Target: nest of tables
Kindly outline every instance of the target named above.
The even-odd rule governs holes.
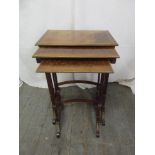
[[[61,111],[63,110],[64,104],[75,102],[90,103],[94,106],[96,113],[96,137],[99,137],[99,129],[100,125],[105,125],[105,106],[106,94],[108,82],[109,74],[114,72],[112,68],[111,63],[116,63],[116,59],[120,57],[119,56],[115,48],[118,44],[112,36],[109,31],[87,30],[48,30],[39,40],[36,44],[39,48],[33,55],[39,65],[36,72],[39,73],[45,73],[52,105],[53,113],[53,124],[57,126],[56,136],[60,138],[61,130],[61,126],[60,122],[61,118]],[[96,86],[96,97],[94,100],[82,99],[75,99],[67,100],[63,101],[60,94],[61,88],[59,87],[66,84],[70,84],[73,83],[80,83],[91,84]],[[98,73],[98,78],[96,82],[89,81],[83,80],[75,80],[59,82],[57,78],[57,73]]]

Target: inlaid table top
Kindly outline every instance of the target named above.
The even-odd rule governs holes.
[[[36,44],[38,46],[75,46],[105,46],[103,47],[112,46],[110,47],[118,46],[118,44],[112,36],[109,31],[91,30],[48,30],[40,39]]]

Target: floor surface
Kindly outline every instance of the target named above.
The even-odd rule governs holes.
[[[61,136],[58,140],[55,135],[56,133],[55,127],[52,123],[52,113],[51,104],[49,96],[48,89],[38,88],[33,87],[23,84],[19,91],[19,96],[20,104],[19,102],[20,112],[19,114],[20,118],[20,132],[19,136],[20,144],[19,149],[20,155],[134,155],[134,132],[135,118],[134,114],[135,110],[134,97],[130,88],[120,85],[116,83],[110,83],[108,87],[106,103],[106,125],[100,127],[100,138],[96,138],[95,133],[95,113],[92,105],[79,103],[75,104],[66,105],[62,114],[62,127]],[[62,93],[63,97],[68,99],[80,97],[81,98],[90,98],[94,97],[95,92],[95,88],[87,89],[82,89],[76,86],[71,86],[62,89]]]

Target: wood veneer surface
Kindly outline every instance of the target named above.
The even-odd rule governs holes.
[[[118,46],[118,44],[112,36],[109,31],[90,30],[48,30],[40,39],[36,44],[38,46],[114,46]]]
[[[119,56],[115,49],[113,48],[105,48],[99,47],[101,48],[88,47],[84,48],[80,47],[76,48],[67,47],[63,48],[64,47],[57,48],[59,47],[53,47],[47,48],[41,47],[43,48],[40,48],[34,53],[33,58],[119,58]]]
[[[89,60],[85,61],[79,60],[53,60],[51,61],[42,61],[39,66],[36,72],[43,73],[47,72],[48,73],[54,72],[65,73],[97,73],[112,73],[113,71],[111,66],[109,62],[108,61],[98,60]]]

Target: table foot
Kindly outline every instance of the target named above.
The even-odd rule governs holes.
[[[53,126],[54,125],[56,124],[56,120],[54,118],[52,121]]]
[[[100,136],[99,127],[99,123],[97,123],[96,126],[96,137],[99,138]]]
[[[61,122],[57,122],[56,126],[57,128],[56,137],[59,138],[61,134],[60,123]]]
[[[60,132],[57,132],[56,135],[57,138],[60,138]]]

